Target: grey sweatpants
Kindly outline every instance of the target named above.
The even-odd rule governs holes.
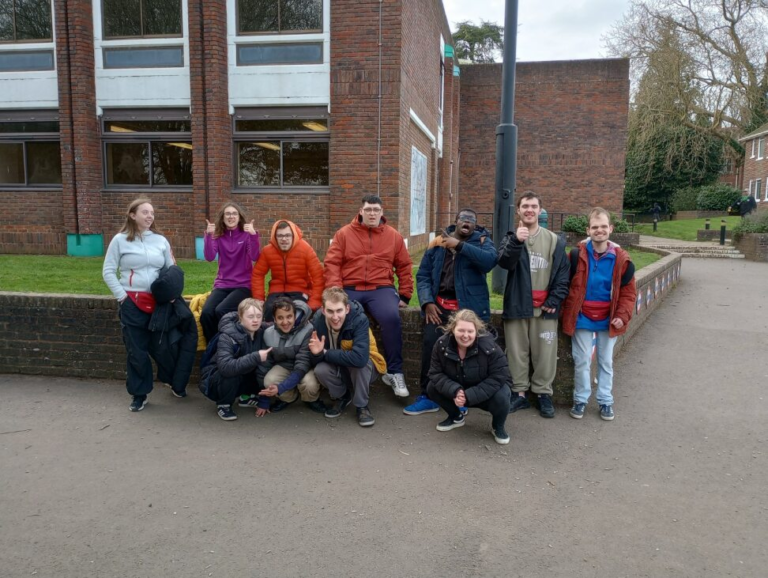
[[[552,385],[556,374],[558,345],[557,320],[540,317],[534,317],[526,319],[505,320],[503,324],[506,343],[506,351],[513,383],[512,391],[518,393],[530,390],[536,394],[553,394]],[[531,362],[533,366],[532,376],[529,369]]]
[[[349,387],[353,387],[353,405],[358,408],[366,407],[368,403],[370,386],[379,376],[370,359],[364,368],[346,367],[324,362],[320,362],[314,369],[315,377],[320,384],[328,389],[332,399],[338,399],[344,396]]]

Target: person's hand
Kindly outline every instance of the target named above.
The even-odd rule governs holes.
[[[274,397],[278,395],[278,387],[276,384],[272,384],[259,391],[259,395],[262,395],[268,397]]]
[[[620,329],[624,327],[624,322],[619,318],[615,318],[611,321],[611,325],[615,327],[616,329]]]
[[[455,405],[458,407],[462,407],[466,406],[466,396],[464,390],[460,389],[456,395],[454,399]]]
[[[458,246],[459,240],[454,237],[449,235],[443,234],[442,237],[442,246],[448,249],[454,249]]]
[[[313,355],[318,355],[322,353],[325,348],[325,336],[323,336],[319,339],[316,331],[313,331],[311,337],[309,341],[309,349]]]
[[[252,235],[256,235],[258,231],[254,228],[254,220],[251,221],[251,222],[244,225],[244,231]]]
[[[258,351],[260,359],[261,362],[265,362],[267,359],[269,354],[272,350],[272,346],[270,348]]]
[[[542,311],[543,311],[550,314],[555,312],[557,308],[541,306]]]
[[[215,224],[210,222],[206,219],[207,226],[206,229],[206,234],[211,234],[212,236],[215,232]]]
[[[409,307],[407,306],[409,305],[402,300],[400,300],[398,306],[401,309]]]
[[[262,417],[270,413],[270,410],[265,408],[257,408],[255,414],[256,417]]]
[[[440,310],[434,303],[430,303],[425,306],[424,310],[425,316],[425,320],[427,324],[440,325],[441,321]]]
[[[529,232],[528,228],[523,225],[521,220],[515,234],[518,241],[522,243],[526,241],[529,237],[530,232]]]

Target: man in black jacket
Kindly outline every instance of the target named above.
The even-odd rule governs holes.
[[[526,191],[517,200],[517,211],[520,221],[516,231],[508,231],[500,246],[498,265],[508,271],[504,297],[503,318],[508,360],[513,383],[510,413],[530,407],[527,398],[528,389],[538,395],[540,415],[548,418],[555,417],[551,396],[557,361],[557,322],[561,305],[568,293],[569,279],[569,263],[565,255],[565,240],[538,225],[538,218],[542,208],[540,197],[531,191]],[[531,360],[533,365],[533,373],[529,380]]]
[[[337,418],[351,402],[356,406],[359,425],[365,427],[374,425],[374,419],[368,406],[370,384],[386,372],[386,363],[379,353],[362,306],[357,301],[350,301],[346,292],[339,288],[333,287],[325,290],[322,295],[323,305],[316,313],[313,319],[314,330],[309,342],[309,346],[315,377],[320,384],[328,389],[332,398],[336,400],[335,405],[324,413],[326,418]]]

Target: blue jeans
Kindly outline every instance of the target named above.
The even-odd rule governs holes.
[[[591,375],[590,370],[591,362],[593,331],[577,329],[572,338],[572,355],[574,359],[574,402],[581,403],[587,403],[591,393]],[[596,396],[599,405],[613,405],[612,387],[613,383],[613,350],[617,337],[610,338],[608,331],[600,331],[595,333],[596,337],[596,356],[598,364],[597,378],[598,382]]]

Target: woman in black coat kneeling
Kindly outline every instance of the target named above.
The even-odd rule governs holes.
[[[504,428],[509,409],[510,391],[508,384],[511,380],[506,355],[487,331],[483,322],[473,311],[465,309],[453,313],[444,329],[445,333],[437,342],[432,352],[428,389],[429,398],[441,406],[449,416],[437,425],[437,431],[448,431],[464,425],[465,419],[460,407],[477,407],[492,414],[492,432],[497,443],[508,444],[509,437]]]

